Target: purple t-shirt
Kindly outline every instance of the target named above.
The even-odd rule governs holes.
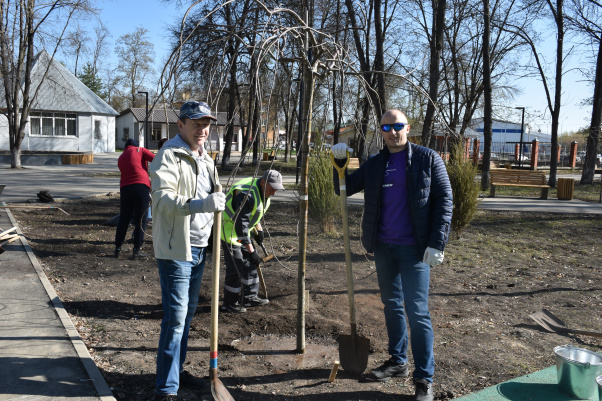
[[[385,243],[407,245],[415,245],[415,240],[411,222],[409,201],[408,197],[406,173],[408,150],[406,149],[402,151],[390,154],[387,163],[384,180],[381,190],[381,209],[379,218],[378,233],[378,240]]]

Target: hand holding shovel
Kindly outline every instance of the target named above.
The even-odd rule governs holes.
[[[349,162],[349,153],[347,153],[347,159],[344,167],[339,167],[335,160],[334,156],[331,152],[331,159],[334,167],[338,172],[342,214],[344,239],[345,245],[345,254],[347,281],[349,303],[350,309],[350,319],[351,335],[338,335],[340,364],[343,369],[353,374],[362,374],[367,366],[368,357],[370,345],[370,339],[357,335],[357,330],[355,310],[353,274],[352,270],[348,220],[347,199],[345,175],[345,170]]]

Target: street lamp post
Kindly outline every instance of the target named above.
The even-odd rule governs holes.
[[[522,111],[521,131],[519,149],[519,168],[522,167],[523,144],[524,122],[524,119],[525,107],[515,107],[515,109],[523,110]]]
[[[146,91],[138,91],[139,94],[145,94],[146,101],[145,102],[145,118],[144,139],[144,147],[148,149],[149,148],[148,144],[149,144],[148,140],[150,139],[148,132],[148,92]]]

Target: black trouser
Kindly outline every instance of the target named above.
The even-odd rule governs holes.
[[[128,226],[132,218],[134,223],[134,249],[140,249],[143,243],[144,237],[144,232],[146,229],[150,195],[150,190],[145,184],[134,184],[121,187],[120,192],[120,215],[115,237],[115,244],[116,248],[121,248],[126,236]]]
[[[257,296],[259,288],[259,280],[256,266],[251,260],[250,254],[244,247],[234,246],[223,241],[221,241],[226,266],[226,270],[224,286],[224,304],[233,304],[240,301],[242,304],[246,301]]]

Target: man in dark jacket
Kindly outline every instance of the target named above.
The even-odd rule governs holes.
[[[365,210],[362,225],[362,242],[366,250],[374,253],[375,262],[388,335],[390,359],[370,373],[374,380],[385,381],[392,377],[404,377],[409,375],[407,364],[408,331],[406,325],[406,313],[411,333],[411,345],[415,368],[413,372],[417,401],[433,401],[432,383],[434,374],[433,331],[428,306],[430,267],[442,263],[450,229],[453,205],[451,188],[445,165],[437,153],[430,149],[407,142],[407,135],[410,128],[405,114],[398,110],[390,110],[383,115],[380,126],[385,148],[362,164],[359,169],[346,176],[346,191],[349,196],[363,190]],[[343,166],[350,150],[344,143],[332,146],[332,152],[338,164]],[[334,169],[335,193],[339,193],[338,173]]]

